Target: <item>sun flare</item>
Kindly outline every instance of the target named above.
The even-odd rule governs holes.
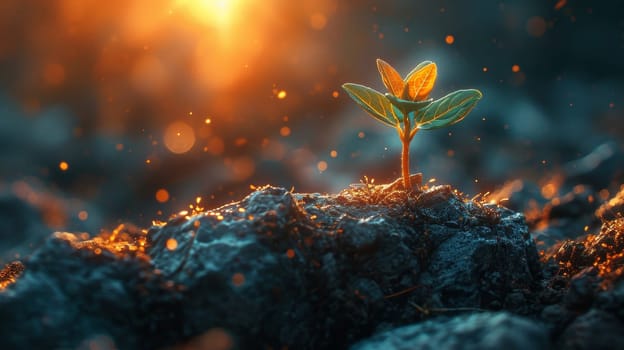
[[[177,5],[187,11],[198,20],[206,24],[213,25],[220,29],[230,26],[236,14],[239,1],[235,0],[178,0]]]

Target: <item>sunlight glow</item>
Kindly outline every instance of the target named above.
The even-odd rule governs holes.
[[[196,19],[209,25],[214,25],[219,29],[223,29],[231,25],[236,13],[237,7],[239,1],[233,0],[178,0],[178,6],[193,15]]]

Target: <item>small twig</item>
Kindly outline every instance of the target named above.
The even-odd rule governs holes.
[[[383,299],[388,299],[400,296],[408,293],[420,287],[421,286],[417,285],[408,288],[391,294],[383,297],[385,298]]]
[[[415,308],[420,312],[425,315],[428,315],[432,313],[456,312],[470,311],[485,312],[486,310],[478,308],[467,307],[451,308],[431,308],[423,307],[417,304],[412,302],[408,302],[409,304]]]

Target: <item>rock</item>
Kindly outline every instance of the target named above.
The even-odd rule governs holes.
[[[41,212],[35,207],[13,193],[9,191],[0,191],[0,262],[6,262],[24,256],[26,252],[33,251],[29,247],[29,245],[44,238],[50,232],[43,222]]]
[[[620,191],[614,196],[604,203],[596,210],[595,215],[601,219],[605,221],[620,218],[624,215],[624,185],[620,187]]]
[[[450,318],[438,318],[417,324],[397,328],[374,336],[356,344],[350,350],[373,350],[444,349],[451,350],[455,349],[470,350],[504,349],[508,350],[541,349],[551,349],[549,342],[547,330],[539,323],[503,312],[496,313],[488,312],[468,315],[463,315]]]
[[[613,315],[597,309],[593,309],[585,314],[576,318],[567,328],[561,336],[558,342],[558,348],[564,350],[572,349],[579,350],[624,349],[624,338],[622,335],[624,332],[624,323]]]
[[[621,280],[624,275],[624,217],[612,220],[603,222],[600,232],[596,235],[587,235],[574,241],[565,241],[561,245],[549,258],[551,262],[559,266],[561,274],[565,276],[570,277],[575,275],[585,268],[592,267],[597,269],[600,276],[604,279],[605,283],[612,283]]]
[[[516,312],[526,294],[536,287],[540,276],[540,262],[522,215],[509,210],[464,199],[448,186],[440,186],[409,194],[381,186],[348,189],[337,195],[293,194],[284,189],[267,186],[252,193],[243,200],[213,210],[177,217],[144,231],[127,227],[91,239],[83,235],[56,234],[26,262],[23,274],[0,294],[0,335],[8,346],[17,348],[48,347],[74,348],[94,339],[121,348],[155,348],[188,342],[196,345],[213,338],[239,348],[284,347],[302,349],[345,348],[378,330],[416,322],[439,312],[506,308]]]

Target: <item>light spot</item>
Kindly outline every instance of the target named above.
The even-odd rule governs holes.
[[[192,148],[195,143],[195,135],[194,131],[186,122],[177,121],[172,123],[166,128],[164,136],[164,143],[167,149],[171,152],[176,154],[180,154],[188,152]]]
[[[317,169],[321,172],[323,172],[328,169],[326,168],[328,167],[327,162],[323,161],[319,161],[317,164]]]
[[[291,130],[288,126],[284,126],[280,128],[280,135],[284,137],[286,137],[290,135],[291,134]]]
[[[67,171],[69,167],[69,164],[67,162],[63,161],[62,160],[59,164],[59,169],[62,171]]]
[[[361,131],[358,133],[358,138],[363,139],[365,137],[365,133]]]
[[[512,72],[517,73],[520,71],[520,66],[516,64],[515,63],[512,67]]]
[[[292,249],[288,249],[286,252],[286,256],[290,259],[294,258],[295,256],[295,251]]]
[[[316,30],[321,30],[325,28],[327,23],[327,17],[324,13],[317,12],[310,15],[309,19],[309,23],[312,28]]]
[[[84,210],[83,210],[78,213],[78,218],[82,221],[86,221],[88,218],[88,212]]]
[[[287,92],[284,90],[280,90],[277,94],[277,98],[280,99],[285,99],[287,95]]]
[[[445,38],[445,40],[446,44],[451,45],[454,43],[455,39],[453,35],[447,35]]]
[[[155,196],[156,200],[160,203],[164,203],[168,201],[170,197],[169,192],[165,189],[159,189],[158,191],[157,189]]]
[[[338,152],[336,150],[332,150],[331,152],[330,150],[330,155],[332,158],[336,158],[338,156]]]
[[[171,251],[175,250],[178,246],[178,244],[177,240],[173,238],[169,238],[166,242],[166,248]]]
[[[333,91],[332,93],[332,97],[334,98],[338,98],[339,96],[339,92],[337,91]]]
[[[211,119],[210,118],[206,118],[204,121],[205,124],[211,124]]]
[[[237,287],[238,287],[242,286],[245,282],[245,278],[244,274],[240,273],[235,273],[232,277],[232,284]]]

